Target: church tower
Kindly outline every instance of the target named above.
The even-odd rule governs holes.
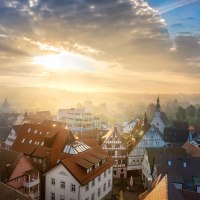
[[[160,100],[159,95],[157,98],[156,107],[153,119],[152,120],[151,124],[158,128],[159,130],[162,134],[164,133],[164,129],[169,123],[169,121],[166,116],[164,112],[161,112]]]

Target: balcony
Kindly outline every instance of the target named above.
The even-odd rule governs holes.
[[[40,179],[31,179],[29,183],[29,181],[24,181],[23,186],[29,188],[30,188],[34,186],[39,184],[40,183]]]
[[[37,192],[33,192],[29,193],[29,196],[33,199],[39,199],[40,194],[39,191]]]

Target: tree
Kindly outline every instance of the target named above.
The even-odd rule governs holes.
[[[186,121],[187,116],[186,109],[185,109],[180,106],[179,106],[176,113],[176,118],[181,121]]]
[[[198,109],[197,107],[196,113],[196,117],[198,122],[200,122],[200,106]]]
[[[196,107],[193,105],[191,105],[186,108],[187,116],[191,118],[194,118],[196,114]]]

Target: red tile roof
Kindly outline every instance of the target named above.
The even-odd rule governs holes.
[[[109,168],[114,165],[114,162],[112,158],[104,151],[99,147],[94,147],[96,148],[88,150],[85,152],[81,153],[77,155],[73,155],[69,156],[65,159],[60,162],[66,167],[66,169],[70,171],[70,172],[81,185],[85,185],[105,171]],[[88,168],[93,165],[89,164],[94,162],[93,157],[99,158],[101,157],[102,159],[107,158],[107,162],[103,163],[103,164],[96,168],[92,171],[88,173],[87,173],[85,168]],[[91,160],[89,159],[92,158]]]
[[[39,124],[24,124],[21,129],[21,130],[13,144],[12,149],[12,150],[33,156],[39,157],[43,158],[43,157],[47,156],[48,152],[50,152],[49,156],[51,166],[53,166],[56,164],[60,154],[63,150],[65,145],[69,142],[75,140],[70,130],[62,128],[54,127],[50,126],[46,126]]]

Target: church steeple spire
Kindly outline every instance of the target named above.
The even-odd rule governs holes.
[[[158,95],[156,107],[156,112],[160,112],[160,108],[161,109],[159,96]]]
[[[146,111],[144,117],[143,123],[144,121],[144,125],[147,125],[148,121],[148,119],[146,113]]]

